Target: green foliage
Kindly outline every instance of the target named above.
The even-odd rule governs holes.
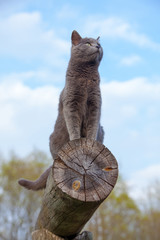
[[[44,153],[35,151],[22,160],[14,154],[11,155],[9,161],[1,160],[0,173],[0,180],[1,184],[0,189],[0,235],[0,239],[10,239],[14,240],[25,239],[27,240],[32,239],[30,233],[34,227],[36,218],[41,204],[42,195],[42,191],[35,192],[27,190],[18,185],[18,178],[27,178],[31,180],[37,179],[47,166],[49,162],[48,157]],[[50,164],[53,162],[50,160]]]

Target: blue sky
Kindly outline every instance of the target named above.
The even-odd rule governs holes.
[[[160,110],[160,40],[159,36],[160,28],[160,4],[158,0],[145,0],[137,1],[117,0],[109,1],[102,0],[98,1],[51,1],[12,0],[8,1],[0,1],[0,109],[1,113],[0,122],[0,151],[5,157],[12,149],[22,157],[36,148],[41,149],[49,154],[48,138],[53,128],[57,113],[58,98],[65,81],[65,74],[70,54],[70,38],[72,30],[76,29],[84,37],[99,37],[104,51],[104,56],[100,68],[102,96],[103,103],[102,110],[102,121],[105,131],[105,144],[112,152],[119,162],[120,172],[132,188],[132,192],[138,194],[144,186],[155,179],[160,177]],[[137,185],[142,186],[138,190]]]

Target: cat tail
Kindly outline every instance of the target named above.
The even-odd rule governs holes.
[[[52,166],[50,166],[37,180],[33,181],[31,181],[23,179],[18,180],[18,182],[19,184],[27,189],[35,191],[45,188],[46,186],[47,179],[49,175],[50,169],[51,171]]]

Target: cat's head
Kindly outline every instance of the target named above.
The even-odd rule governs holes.
[[[72,33],[71,37],[72,45],[71,57],[75,60],[74,61],[81,63],[89,63],[99,65],[103,55],[103,50],[99,42],[99,36],[97,39],[89,38],[82,38],[77,31],[74,30]]]

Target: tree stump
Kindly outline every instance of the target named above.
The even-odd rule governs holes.
[[[58,236],[65,239],[74,239],[80,232],[86,223],[91,217],[100,204],[104,201],[111,192],[116,183],[118,175],[118,165],[116,159],[106,147],[98,142],[89,139],[81,138],[83,139],[74,140],[69,142],[59,151],[58,156],[59,156],[54,162],[53,167],[50,172],[48,179],[41,210],[36,225],[36,230],[44,228]],[[79,239],[86,239],[84,238],[76,238]]]

